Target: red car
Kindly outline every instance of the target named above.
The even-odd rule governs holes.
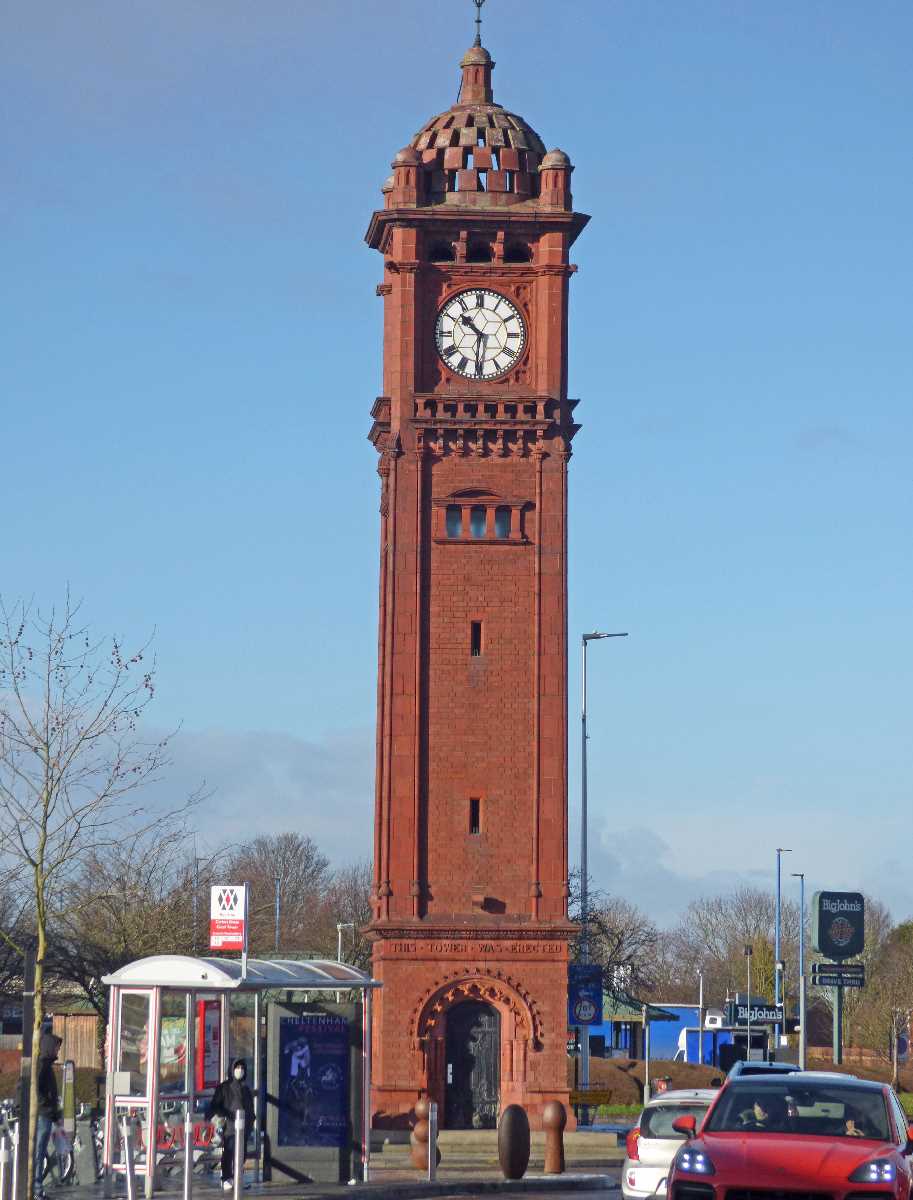
[[[780,1076],[751,1076],[732,1079],[723,1087],[697,1131],[694,1116],[682,1116],[672,1125],[688,1139],[677,1153],[668,1180],[668,1200],[911,1200],[913,1189],[913,1131],[893,1090],[884,1084],[823,1072],[804,1072]]]

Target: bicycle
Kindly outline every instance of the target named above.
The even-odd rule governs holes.
[[[55,1178],[58,1184],[67,1184],[72,1180],[74,1173],[74,1163],[75,1159],[72,1143],[62,1155],[59,1151],[52,1132],[45,1157],[40,1179],[42,1185],[53,1182]],[[0,1101],[0,1133],[5,1133],[13,1146],[18,1144],[20,1123],[17,1102],[8,1098]]]

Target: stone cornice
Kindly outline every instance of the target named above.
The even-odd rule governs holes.
[[[376,249],[380,248],[385,229],[396,226],[451,225],[457,224],[509,226],[517,233],[525,228],[533,233],[544,228],[568,228],[571,245],[590,219],[586,214],[562,210],[528,209],[519,211],[513,207],[503,207],[488,209],[448,205],[378,210],[373,213],[365,237],[366,244]]]
[[[412,924],[397,922],[372,922],[365,931],[375,940],[439,941],[443,940],[497,942],[542,941],[569,940],[577,935],[579,926],[570,921],[547,926],[538,925],[533,926],[516,923],[502,926],[464,925],[456,923],[428,926],[426,922]]]

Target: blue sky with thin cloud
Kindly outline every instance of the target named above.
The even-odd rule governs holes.
[[[913,897],[902,855],[911,811],[911,469],[913,249],[910,230],[913,8],[905,1],[578,0],[487,0],[483,36],[496,61],[495,96],[573,157],[575,203],[593,218],[574,250],[570,379],[582,426],[571,465],[571,820],[578,820],[578,634],[597,625],[631,634],[591,648],[591,791],[596,882],[627,894],[663,921],[701,890],[772,880],[773,847],[786,844],[813,886],[863,886],[908,916]],[[292,827],[313,835],[337,860],[370,854],[379,494],[367,414],[380,387],[380,261],[361,241],[394,152],[457,95],[458,61],[474,32],[469,0],[93,1],[9,4],[0,54],[5,91],[0,383],[5,511],[0,592],[50,602],[69,584],[96,625],[140,641],[154,628],[160,675],[154,722],[181,726],[169,790],[207,779],[216,789],[201,826],[204,839]]]

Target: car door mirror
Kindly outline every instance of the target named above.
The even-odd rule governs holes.
[[[684,1134],[687,1139],[695,1137],[696,1127],[696,1121],[694,1116],[690,1114],[686,1114],[675,1119],[672,1123],[672,1128],[678,1132]]]
[[[909,1155],[913,1155],[913,1125],[909,1125],[906,1130],[907,1142],[904,1153]]]

